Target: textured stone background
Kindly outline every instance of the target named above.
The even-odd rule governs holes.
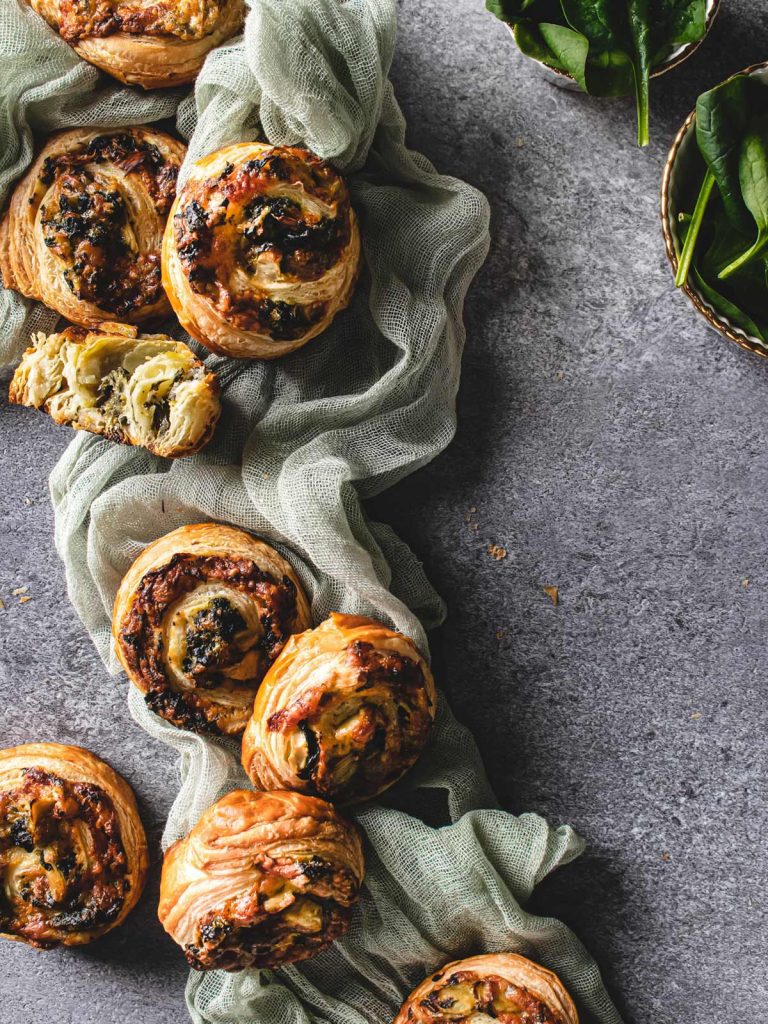
[[[468,338],[456,441],[441,458],[374,504],[373,515],[393,524],[421,555],[450,608],[448,623],[433,639],[438,672],[456,712],[474,731],[501,799],[512,811],[538,810],[554,822],[569,821],[589,840],[589,853],[544,884],[534,905],[567,919],[597,956],[628,1021],[761,1024],[765,1020],[768,937],[766,856],[768,716],[763,698],[768,536],[765,404],[768,399],[768,365],[717,338],[673,289],[658,225],[658,189],[667,145],[700,91],[765,55],[768,23],[764,0],[726,0],[711,38],[694,60],[653,87],[653,144],[647,153],[636,150],[631,102],[597,102],[544,85],[479,0],[403,0],[394,79],[409,122],[411,141],[446,171],[465,177],[490,196],[494,247],[467,305]],[[54,551],[45,477],[70,436],[40,416],[2,405],[0,466],[5,520],[0,578],[0,684],[4,698],[2,744],[44,738],[80,742],[102,753],[135,784],[155,843],[177,784],[172,757],[127,720],[124,685],[106,675],[65,597],[63,574]],[[118,932],[82,952],[40,954],[6,942],[0,949],[1,1024],[175,1024],[186,1019],[182,998],[186,969],[155,921],[156,873],[140,908]],[[498,562],[487,553],[488,543],[504,545],[509,555]],[[544,596],[544,585],[559,586],[559,608]],[[32,600],[21,606],[11,592],[24,584]]]

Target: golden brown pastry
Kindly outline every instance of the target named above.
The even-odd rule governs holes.
[[[58,423],[99,434],[115,442],[142,446],[159,456],[173,458],[194,453],[210,440],[221,411],[217,379],[185,344],[162,335],[139,335],[136,326],[104,323],[97,332],[75,327],[50,335],[36,334],[32,346],[25,352],[11,382],[9,397],[12,402],[45,410]]]
[[[163,864],[158,918],[165,929],[182,948],[189,965],[198,970],[220,969],[237,970],[251,966],[271,968],[303,960],[323,950],[347,930],[364,874],[362,845],[357,829],[324,801],[292,792],[258,793],[236,789],[209,808],[187,836],[169,848]]]
[[[298,348],[326,329],[337,313],[349,303],[361,262],[359,231],[345,182],[330,165],[305,149],[270,146],[255,142],[231,145],[196,162],[174,205],[163,240],[163,283],[178,318],[189,334],[213,351],[240,358],[272,359]]]
[[[123,82],[149,89],[182,84],[194,81],[209,51],[241,30],[244,17],[244,0],[26,0],[82,58]]]
[[[147,707],[175,725],[195,731],[239,736],[245,728],[257,689],[269,665],[276,658],[291,633],[306,629],[310,623],[309,605],[301,585],[291,566],[270,546],[235,528],[208,523],[181,527],[147,546],[125,575],[116,598],[113,615],[113,632],[118,656],[132,682],[144,693]]]
[[[500,1024],[578,1024],[578,1015],[572,999],[556,975],[524,957],[509,953],[481,955],[450,963],[420,984],[410,995],[395,1018],[394,1024],[490,1024],[494,1020]]]
[[[135,127],[114,130],[76,129],[55,135],[47,143],[15,189],[0,227],[0,268],[5,286],[42,302],[76,324],[92,328],[105,320],[137,323],[169,314],[170,309],[162,288],[160,258],[162,235],[175,194],[177,174],[185,153],[185,146],[162,131]]]
[[[352,803],[377,795],[400,778],[416,761],[426,741],[436,710],[436,689],[430,669],[410,639],[369,618],[334,613],[318,627],[291,638],[262,681],[243,740],[242,765],[256,787],[263,789],[285,788],[319,796],[342,803]]]
[[[44,949],[60,945],[86,944],[120,924],[138,901],[143,888],[148,867],[147,843],[133,792],[126,782],[104,762],[85,749],[53,743],[35,743],[0,750],[0,935]]]

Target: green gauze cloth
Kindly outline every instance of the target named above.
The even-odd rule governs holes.
[[[387,77],[396,34],[395,0],[254,0],[243,36],[210,54],[192,95],[138,92],[112,84],[85,64],[36,17],[12,0],[4,0],[0,14],[0,187],[4,195],[31,158],[31,134],[77,124],[110,126],[176,117],[179,132],[190,141],[190,160],[231,142],[263,136],[273,143],[305,144],[346,172],[361,225],[366,269],[351,305],[321,338],[277,363],[249,363],[208,356],[223,385],[224,414],[214,440],[201,454],[172,463],[84,434],[74,440],[51,476],[58,549],[65,563],[71,599],[109,669],[118,670],[110,642],[110,612],[120,578],[145,544],[181,525],[210,519],[235,524],[271,542],[292,562],[310,595],[316,623],[332,610],[375,615],[426,646],[424,628],[439,622],[443,610],[418,561],[387,527],[367,520],[360,504],[435,456],[452,438],[463,335],[461,312],[465,291],[488,250],[488,209],[484,198],[461,181],[439,175],[427,160],[404,146],[404,124]],[[537,881],[579,853],[582,844],[568,826],[552,829],[537,815],[512,816],[495,807],[475,744],[442,702],[430,745],[414,771],[381,802],[354,812],[366,835],[367,874],[359,910],[348,935],[314,960],[281,971],[192,974],[186,991],[190,1013],[197,1024],[387,1024],[413,986],[449,959],[488,950],[522,951],[557,971],[585,1011],[602,1024],[621,1024],[592,959],[565,925],[521,909]],[[228,789],[246,784],[234,745],[180,731],[152,714],[132,687],[130,713],[150,735],[180,752],[182,784],[164,834],[164,845],[186,833],[207,806]],[[17,354],[31,330],[54,325],[55,316],[2,291],[5,363]]]

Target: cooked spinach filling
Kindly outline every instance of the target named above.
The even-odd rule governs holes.
[[[230,664],[240,655],[233,647],[236,636],[246,629],[246,622],[236,608],[224,597],[215,597],[209,607],[196,613],[193,620],[193,625],[186,630],[186,655],[182,664],[182,669],[186,674],[197,676],[204,674],[214,668],[220,668]]]

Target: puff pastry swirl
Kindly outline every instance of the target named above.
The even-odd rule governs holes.
[[[491,1024],[494,1020],[500,1024],[578,1024],[578,1015],[572,999],[556,975],[526,958],[515,954],[498,953],[481,955],[450,963],[420,984],[410,995],[395,1018],[394,1024]]]
[[[60,35],[85,60],[125,83],[142,86],[147,89],[184,84],[195,80],[208,52],[239,31],[245,18],[243,0],[26,0]]]
[[[143,692],[148,708],[179,727],[227,735],[240,735],[246,726],[256,691],[266,671],[292,632],[305,630],[310,622],[309,604],[299,581],[291,566],[270,546],[233,527],[209,523],[181,527],[147,546],[128,571],[119,588],[113,612],[113,631],[117,654],[131,681]]]
[[[427,738],[436,710],[436,689],[430,669],[410,639],[371,619],[334,613],[317,628],[291,637],[261,683],[243,741],[242,766],[258,789],[288,788],[344,803],[354,803],[377,795],[400,778],[418,758]]]
[[[231,145],[196,162],[174,205],[163,240],[163,284],[180,322],[192,336],[215,352],[241,358],[272,359],[298,348],[326,329],[338,312],[348,304],[357,277],[360,258],[360,235],[345,182],[330,165],[305,149],[271,146],[255,142]]]
[[[142,446],[160,457],[174,458],[196,452],[211,438],[221,411],[217,379],[187,346],[163,335],[139,335],[136,326],[102,323],[99,332],[73,327],[48,336],[39,333],[25,352],[11,382],[9,397],[12,402],[45,410],[58,423],[99,434],[115,442]]]
[[[324,801],[291,792],[259,793],[236,789],[213,805],[184,839],[172,845],[166,854],[162,870],[159,917],[164,928],[183,949],[188,963],[197,970],[215,969],[236,970],[251,966],[273,968],[303,960],[324,949],[347,930],[364,874],[362,843],[356,828]]]
[[[121,923],[140,898],[148,867],[147,843],[133,793],[127,783],[105,763],[85,749],[53,743],[39,743],[0,749],[0,935],[44,949],[60,945],[78,945],[90,942]]]
[[[5,286],[42,302],[76,324],[92,328],[103,321],[121,320],[132,324],[166,315],[170,309],[162,288],[160,258],[163,230],[175,195],[177,174],[185,153],[185,146],[162,131],[135,127],[106,132],[93,129],[75,129],[52,136],[14,190],[7,213],[0,225],[0,268]]]

